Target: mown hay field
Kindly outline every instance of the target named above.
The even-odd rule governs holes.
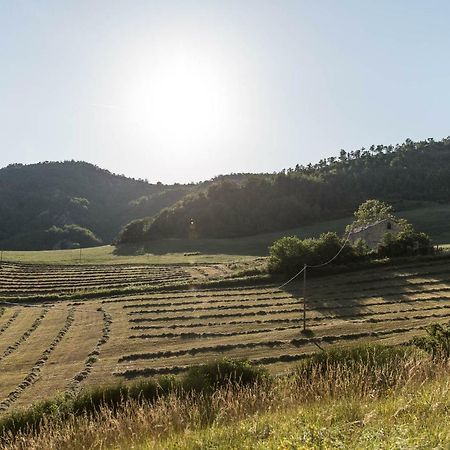
[[[310,279],[308,283],[307,314],[307,333],[302,333],[303,300],[301,296],[301,285],[293,283],[282,289],[274,285],[251,285],[225,288],[187,289],[152,291],[153,287],[173,284],[226,275],[226,270],[220,266],[193,266],[188,269],[177,266],[43,266],[6,263],[0,266],[0,296],[9,301],[3,303],[0,312],[0,413],[63,393],[75,393],[84,388],[161,374],[177,374],[190,366],[222,357],[243,358],[265,365],[275,374],[289,369],[308,354],[333,346],[368,341],[399,344],[423,332],[425,326],[432,322],[447,322],[450,317],[450,259],[438,259]],[[48,302],[26,301],[25,297],[50,292],[68,293],[105,287],[136,285],[148,287],[148,292],[132,295],[121,294],[102,297]]]

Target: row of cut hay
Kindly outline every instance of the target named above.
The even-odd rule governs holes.
[[[303,318],[290,318],[277,320],[275,319],[259,322],[263,325],[272,325],[279,322],[283,324],[292,323],[296,325],[273,326],[269,328],[257,328],[235,331],[205,331],[201,332],[189,331],[179,332],[169,331],[151,334],[149,333],[133,334],[127,337],[130,339],[162,339],[166,338],[171,339],[175,338],[186,339],[199,339],[225,337],[240,336],[246,336],[254,334],[268,333],[285,331],[295,329],[299,329],[303,322]],[[450,316],[450,305],[446,307],[433,307],[421,309],[416,309],[400,311],[388,311],[377,313],[366,312],[353,315],[348,315],[349,323],[368,324],[376,324],[395,322],[402,322],[412,320],[448,319]],[[341,319],[346,319],[346,316],[324,316],[320,317],[308,317],[306,321],[308,328],[314,328],[323,326],[332,320]],[[194,324],[206,328],[211,328],[218,325],[214,323],[206,324]],[[395,315],[401,313],[412,313],[421,312],[421,314],[415,314],[395,317]],[[250,325],[257,325],[253,322],[249,322],[241,321]],[[385,315],[390,315],[394,316],[389,318],[379,317]],[[424,311],[436,311],[426,315]],[[225,325],[230,326],[230,322]],[[189,329],[189,324],[185,326]]]
[[[171,307],[208,304],[226,304],[238,302],[242,302],[242,303],[263,301],[287,299],[293,299],[292,295],[282,291],[270,293],[262,292],[256,299],[252,296],[246,296],[245,292],[242,294],[237,294],[232,297],[223,298],[222,296],[218,298],[212,295],[210,298],[198,301],[198,298],[189,296],[183,297],[177,301],[173,301],[174,298],[169,296],[162,298],[155,297],[155,298],[146,296],[143,300],[136,303],[136,299],[127,300],[131,302],[134,301],[134,303],[127,303],[122,306],[123,309],[134,309],[150,307]],[[124,298],[123,302],[128,302]],[[149,299],[153,300],[149,303]]]
[[[168,272],[181,271],[185,271],[185,267],[180,265],[160,265],[148,264],[144,265],[134,264],[125,265],[115,264],[93,265],[72,265],[50,264],[27,264],[2,262],[4,263],[0,263],[0,272],[22,272],[28,274],[40,274],[44,272],[54,272],[56,271],[63,272],[67,274],[75,273],[76,274],[80,273],[84,274],[97,273],[111,273],[115,274],[151,271]]]
[[[189,272],[183,269],[172,268],[170,269],[162,269],[157,267],[151,266],[135,269],[118,271],[110,270],[111,266],[105,266],[101,269],[94,271],[83,270],[81,265],[78,270],[68,271],[57,266],[49,267],[39,267],[39,269],[31,272],[20,270],[4,270],[0,264],[0,274],[4,277],[11,278],[19,276],[27,280],[40,281],[44,278],[56,279],[66,278],[74,280],[84,278],[96,279],[103,276],[108,277],[133,277],[147,275],[147,274],[164,276],[175,275],[182,275],[186,276]]]
[[[269,316],[283,314],[303,313],[302,301],[294,301],[289,303],[275,303],[271,305],[255,305],[256,311],[249,311],[248,306],[236,306],[233,310],[242,309],[242,311],[229,312],[221,313],[188,315],[183,312],[185,311],[165,310],[165,315],[158,315],[164,310],[158,310],[136,311],[136,315],[146,316],[150,314],[150,317],[135,317],[129,318],[129,322],[133,324],[168,322],[195,320],[202,320],[232,318],[237,317],[252,317]],[[358,304],[345,304],[317,306],[312,307],[311,303],[307,303],[308,313],[309,320],[341,319],[346,318],[363,317],[367,313],[354,311],[357,309],[362,309],[370,307],[379,306],[384,307],[388,305],[407,304],[413,303],[418,305],[419,303],[440,301],[444,298],[441,295],[424,299],[398,299],[391,301],[375,301]],[[323,312],[336,310],[344,311],[348,309],[348,313],[338,313],[331,315],[322,314]],[[400,310],[387,311],[390,313],[403,312],[409,310]],[[206,310],[209,308],[199,308],[191,312]],[[379,312],[370,312],[366,315],[373,315],[380,314]],[[299,305],[298,307],[286,308],[286,306],[294,306]],[[216,312],[219,308],[210,308]],[[411,311],[415,310],[413,305]],[[422,308],[416,308],[418,311]],[[313,318],[317,315],[317,319]]]
[[[39,377],[43,367],[54,350],[59,343],[64,337],[70,328],[74,320],[74,308],[70,308],[63,326],[53,340],[48,348],[43,352],[30,371],[19,385],[14,390],[10,392],[4,400],[0,402],[0,411],[5,411],[21,396],[25,389],[26,389],[35,383]]]
[[[18,309],[16,309],[12,315],[0,328],[0,335],[2,334],[13,324],[20,314],[20,310]]]
[[[61,287],[70,286],[76,283],[82,283],[87,286],[91,286],[100,283],[113,285],[117,283],[125,283],[140,282],[150,280],[159,280],[163,281],[168,280],[181,280],[191,278],[187,275],[181,275],[171,274],[167,275],[153,274],[144,274],[139,276],[107,276],[95,278],[80,277],[75,279],[70,279],[63,277],[57,279],[44,277],[40,280],[26,280],[20,277],[12,277],[9,279],[3,277],[0,281],[0,287],[9,286],[12,288],[23,287],[23,288],[32,287],[38,284],[45,284],[49,286]]]
[[[168,294],[164,293],[140,296],[137,298],[133,296],[114,299],[107,299],[102,301],[102,303],[124,303],[124,308],[133,308],[141,306],[150,306],[154,303],[170,300],[171,304],[175,305],[174,300],[180,300],[181,305],[184,300],[188,300],[190,304],[199,303],[195,301],[203,299],[209,302],[220,302],[219,298],[228,298],[222,302],[241,299],[246,302],[249,296],[253,296],[257,297],[270,296],[274,298],[285,298],[292,295],[278,289],[271,284],[264,289],[259,288],[248,290],[244,288],[194,291],[182,291],[182,293],[173,293]],[[382,295],[383,297],[396,296],[403,292],[409,295],[425,292],[434,292],[450,290],[449,286],[442,281],[450,282],[450,278],[445,280],[423,280],[415,282],[414,280],[396,285],[401,291],[396,290],[389,286],[377,284],[365,290],[361,291],[365,294],[354,294],[354,289],[341,292],[339,289],[339,294],[352,293],[353,295],[348,296],[342,295],[336,296],[337,289],[329,290],[328,296],[313,287],[309,288],[309,300],[323,302],[324,300],[329,301],[340,301],[358,300],[364,298],[370,298]],[[385,289],[391,289],[390,291],[382,292]]]
[[[101,289],[110,289],[110,290],[130,287],[163,286],[166,284],[173,284],[190,281],[187,279],[158,279],[152,279],[137,281],[131,281],[129,282],[125,280],[112,283],[105,283],[107,282],[93,284],[85,283],[75,283],[60,287],[56,286],[43,284],[39,285],[30,285],[30,287],[22,286],[17,287],[11,286],[0,287],[0,295],[18,295],[23,296],[42,293],[64,293],[78,291],[91,291]]]
[[[294,339],[288,342],[282,341],[274,341],[267,343],[271,350],[269,355],[253,357],[248,358],[250,362],[255,364],[268,365],[280,363],[286,363],[304,360],[312,355],[314,351],[318,350],[316,345],[320,346],[326,344],[355,344],[361,341],[366,342],[374,339],[395,337],[404,334],[407,342],[414,333],[423,330],[424,326],[420,325],[412,327],[368,332],[348,333],[350,334],[324,336],[311,340]],[[139,367],[127,367],[122,370],[118,370],[113,374],[116,376],[131,379],[138,377],[144,377],[167,374],[176,374],[187,370],[192,367],[192,363],[183,364],[179,363],[171,363],[169,359],[153,360],[160,362],[165,361],[166,365]],[[227,352],[231,352],[236,348],[229,348],[220,352],[220,357],[237,357]],[[286,345],[297,348],[304,347],[302,352],[295,351],[290,351]],[[201,359],[205,358],[208,352],[205,347],[205,350],[201,352]],[[217,357],[216,351],[212,350],[209,358]],[[255,345],[251,347],[255,351],[259,346]],[[195,349],[193,355],[199,354]],[[176,361],[176,358],[170,358]]]
[[[255,287],[248,286],[228,287],[221,287],[213,288],[215,287],[190,289],[178,289],[173,292],[152,293],[151,296],[141,295],[139,297],[131,296],[102,300],[102,303],[124,303],[137,300],[141,301],[152,300],[183,299],[187,298],[192,299],[206,299],[210,298],[238,296],[242,294],[246,296],[258,296],[262,294],[278,293],[282,292],[273,284],[266,284]]]
[[[129,282],[137,282],[149,280],[159,280],[163,281],[168,280],[180,280],[190,278],[189,275],[175,274],[162,275],[160,274],[143,274],[139,276],[102,276],[95,278],[81,277],[72,279],[61,276],[61,278],[43,277],[39,280],[27,280],[20,277],[12,277],[8,279],[4,277],[0,280],[0,286],[23,287],[28,287],[41,284],[45,284],[50,286],[61,287],[73,285],[75,283],[82,283],[88,286],[100,283],[107,284],[111,284]]]
[[[129,319],[129,323],[149,323],[165,321],[170,322],[182,320],[194,320],[217,319],[233,317],[254,316],[252,317],[268,316],[272,314],[295,313],[299,313],[303,312],[303,307],[301,308],[280,309],[275,311],[270,311],[263,309],[256,311],[246,311],[230,313],[216,313],[212,314],[190,315],[177,315],[179,316],[172,315],[152,317],[138,317]]]
[[[34,321],[31,325],[20,337],[17,341],[7,347],[4,352],[0,356],[0,361],[6,357],[10,355],[20,347],[38,328],[47,314],[49,310],[48,308],[44,308],[41,313]]]
[[[192,347],[175,350],[164,350],[153,352],[149,352],[135,353],[122,356],[118,359],[118,363],[137,361],[147,361],[184,356],[185,355],[194,355],[208,353],[219,353],[239,349],[274,348],[287,345],[291,345],[295,347],[300,347],[314,343],[334,343],[340,341],[345,341],[369,337],[379,337],[408,332],[414,330],[421,330],[425,328],[425,325],[418,325],[414,326],[404,327],[399,328],[361,331],[350,333],[346,333],[339,335],[322,335],[311,338],[307,337],[288,339],[274,339],[266,341],[243,342],[227,343],[221,343],[214,345],[208,345],[197,347]]]
[[[426,301],[447,300],[450,298],[448,289],[431,289],[433,290],[423,291],[419,290],[406,293],[389,293],[389,295],[383,295],[368,297],[364,296],[360,297],[347,298],[341,299],[345,301],[339,303],[337,299],[327,299],[321,300],[316,298],[312,299],[308,298],[308,306],[314,310],[325,311],[330,309],[351,308],[355,308],[367,306],[392,305],[398,304],[411,303]],[[390,299],[385,300],[386,296]]]
[[[188,312],[205,311],[237,310],[245,309],[276,308],[286,306],[298,305],[299,301],[290,297],[289,300],[278,302],[274,302],[268,299],[267,301],[260,301],[256,303],[242,305],[242,303],[237,301],[232,304],[226,304],[212,305],[201,303],[196,306],[176,307],[171,308],[149,309],[138,309],[127,312],[127,316],[145,315],[152,314],[150,315],[167,314],[175,314]]]
[[[409,267],[410,271],[406,272],[407,267],[399,266],[396,271],[390,267],[383,269],[388,273],[384,276],[380,269],[375,269],[362,273],[361,272],[357,273],[353,272],[327,276],[311,280],[311,283],[315,285],[319,288],[323,285],[327,285],[328,281],[331,281],[335,286],[344,287],[351,285],[355,287],[368,283],[372,283],[374,278],[375,273],[377,280],[387,282],[399,279],[424,277],[440,275],[448,275],[450,272],[450,262],[446,262],[445,264],[439,263],[430,267],[425,267],[422,271],[420,267]]]
[[[384,287],[382,286],[372,288],[370,292],[359,293],[347,296],[343,295],[339,296],[336,295],[331,297],[321,296],[315,292],[311,292],[309,296],[309,300],[319,303],[322,301],[334,302],[351,301],[358,301],[362,299],[393,297],[401,295],[407,296],[424,294],[436,292],[445,292],[449,290],[450,286],[439,281],[428,281],[417,284],[405,284],[404,288],[395,289],[384,291]]]
[[[436,309],[447,309],[450,305],[437,305],[429,307],[420,307],[421,304],[435,303],[439,303],[443,300],[442,297],[433,297],[426,299],[420,299],[412,301],[373,302],[362,305],[360,305],[359,310],[370,307],[385,306],[390,304],[420,305],[416,307],[414,306],[391,310],[386,310],[376,311],[370,310],[366,312],[362,311],[352,311],[356,308],[351,305],[340,305],[333,307],[321,307],[320,310],[324,311],[340,309],[344,310],[349,309],[349,313],[329,314],[317,314],[319,309],[308,309],[308,321],[315,320],[352,319],[357,319],[361,317],[382,315],[385,314],[394,314],[408,312],[417,312]],[[136,330],[189,328],[204,327],[209,327],[219,325],[253,324],[268,323],[281,323],[291,321],[291,318],[273,319],[269,318],[265,319],[235,320],[216,322],[206,321],[198,322],[186,322],[187,318],[183,316],[183,322],[179,323],[171,324],[133,325],[131,329]],[[271,311],[275,315],[297,313],[298,309],[287,311]],[[200,320],[202,317],[191,316],[190,320]],[[167,320],[165,316],[162,321]],[[243,315],[239,317],[245,317],[244,313]]]
[[[353,287],[348,287],[348,289],[340,288],[333,285],[331,289],[328,285],[326,289],[317,287],[313,285],[309,285],[312,291],[323,297],[331,296],[335,296],[337,291],[340,295],[350,294],[354,294],[356,291],[360,297],[363,293],[367,293],[364,295],[369,295],[373,292],[379,291],[383,289],[393,289],[397,288],[402,289],[410,287],[416,287],[440,284],[447,284],[450,282],[450,278],[446,277],[446,278],[437,279],[415,278],[408,278],[395,283],[385,284],[374,280],[372,280],[372,284],[364,288],[356,289]]]
[[[71,299],[101,298],[119,296],[134,295],[151,291],[159,291],[177,289],[180,285],[187,285],[189,280],[170,282],[145,283],[141,285],[133,284],[126,284],[122,286],[98,286],[95,288],[84,288],[79,286],[75,286],[70,289],[47,289],[6,292],[2,292],[0,296],[0,301],[8,302],[13,297],[17,302],[24,301],[54,301],[62,298]]]
[[[73,378],[66,388],[65,393],[71,396],[75,395],[81,389],[81,383],[84,382],[91,372],[100,355],[102,347],[107,343],[110,338],[112,319],[111,315],[102,307],[97,310],[102,313],[102,320],[103,324],[102,333],[94,349],[89,354],[85,361],[83,369],[77,374]]]
[[[201,303],[189,302],[183,303],[182,306],[186,304],[196,306],[178,307],[180,303],[171,303],[163,305],[173,305],[173,307],[157,309],[134,309],[126,313],[128,316],[145,315],[171,314],[175,315],[179,313],[201,311],[211,311],[264,308],[277,308],[283,306],[289,306],[303,304],[303,299],[295,299],[289,295],[285,297],[280,297],[285,301],[272,302],[268,299],[254,300],[250,300],[251,304],[246,304],[248,300],[234,300],[231,302],[223,302],[226,304],[210,305],[210,302]],[[402,304],[408,303],[437,301],[450,299],[449,293],[450,289],[443,289],[431,290],[423,292],[417,291],[418,298],[409,294],[407,298],[397,293],[398,298],[384,300],[384,297],[371,297],[367,300],[365,297],[361,298],[356,298],[356,302],[343,302],[335,303],[327,299],[321,300],[307,298],[308,309],[312,309],[315,311],[324,311],[340,309],[348,309],[363,308],[373,306],[380,306]],[[439,295],[430,296],[430,293]],[[164,306],[159,304],[154,306]]]

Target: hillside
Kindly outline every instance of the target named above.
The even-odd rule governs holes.
[[[150,184],[144,181],[132,179],[120,175],[116,175],[85,162],[66,161],[64,162],[50,162],[28,165],[11,165],[0,170],[0,248],[5,249],[50,249],[62,241],[73,241],[85,246],[99,245],[101,241],[110,242],[123,225],[136,218],[155,215],[163,208],[174,203],[191,190],[193,186]]]
[[[429,140],[418,142],[407,140],[403,145],[391,146],[376,146],[346,153],[343,149],[338,158],[331,157],[314,165],[299,166],[277,174],[251,178],[239,185],[226,180],[211,185],[207,191],[188,196],[170,208],[164,210],[153,220],[145,220],[133,223],[121,233],[121,243],[144,242],[160,238],[226,238],[253,235],[303,226],[326,220],[336,219],[349,216],[358,205],[370,197],[393,203],[397,211],[420,206],[427,202],[446,204],[450,201],[450,137],[440,141]]]

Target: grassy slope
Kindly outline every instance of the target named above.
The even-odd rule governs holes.
[[[313,225],[271,233],[239,238],[221,239],[200,239],[196,240],[180,239],[165,239],[152,242],[147,245],[144,253],[135,251],[131,248],[124,248],[120,255],[115,253],[113,246],[106,246],[82,250],[81,263],[90,264],[120,264],[137,263],[141,264],[220,263],[246,259],[251,259],[252,256],[266,256],[268,247],[274,240],[287,235],[297,235],[303,238],[315,236],[327,231],[343,232],[347,224],[351,223],[351,217],[321,222]],[[435,243],[442,244],[450,241],[450,229],[447,225],[450,221],[450,205],[432,205],[400,212],[398,216],[408,219],[418,230],[427,232],[431,236]],[[25,252],[11,251],[2,253],[4,260],[32,263],[53,263],[72,264],[80,262],[80,250],[59,250],[55,251]],[[184,255],[191,252],[200,252],[199,255]]]
[[[145,396],[136,402],[138,391],[132,388],[133,395],[127,402],[113,401],[118,409],[103,408],[93,416],[82,413],[54,415],[42,424],[39,433],[35,434],[24,427],[32,412],[14,416],[15,424],[22,422],[22,431],[4,442],[0,441],[0,448],[12,450],[51,448],[70,448],[75,450],[89,448],[188,449],[377,449],[447,448],[450,441],[448,414],[450,398],[449,364],[443,361],[434,362],[424,353],[413,348],[385,347],[376,346],[352,348],[324,355],[318,354],[300,366],[298,371],[288,376],[262,381],[258,384],[247,384],[231,391],[228,384],[213,391],[197,389],[192,395],[166,393],[154,403],[144,400],[154,398],[152,389],[144,388]],[[83,405],[90,401],[89,396],[75,403]]]
[[[81,254],[81,264],[183,264],[206,263],[219,263],[240,260],[252,259],[252,256],[225,254],[217,254],[184,255],[184,253],[171,253],[170,251],[165,254],[128,254],[120,255],[114,254],[114,246],[102,246],[100,247],[82,249]],[[48,251],[7,251],[3,252],[3,261],[41,264],[80,264],[80,250],[50,250]]]
[[[201,448],[218,449],[327,449],[335,448],[358,449],[401,449],[424,448],[446,448],[450,440],[450,428],[448,424],[448,404],[450,400],[450,388],[448,380],[442,379],[435,382],[430,382],[414,390],[409,390],[376,400],[346,397],[322,401],[281,412],[259,415],[223,426],[212,426],[203,430],[176,434],[161,444],[159,448],[170,449],[197,449]],[[153,440],[141,448],[148,449],[158,448]]]

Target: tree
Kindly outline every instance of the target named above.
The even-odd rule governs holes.
[[[433,252],[433,248],[429,236],[424,233],[414,231],[411,225],[409,229],[403,230],[396,235],[390,233],[386,233],[378,249],[378,255],[382,257],[396,257],[418,255],[425,255]]]
[[[364,202],[358,208],[354,213],[355,220],[352,225],[353,228],[360,226],[368,225],[375,222],[386,219],[394,219],[393,211],[393,207],[386,203],[379,200],[372,199]]]
[[[357,260],[367,255],[358,253],[354,247],[340,238],[336,233],[331,232],[324,233],[318,238],[301,239],[295,236],[284,237],[274,242],[269,249],[269,270],[274,273],[284,273],[292,275],[297,272],[306,264],[311,265],[315,265],[330,261],[334,264],[340,264]],[[336,259],[332,259],[337,255]]]

